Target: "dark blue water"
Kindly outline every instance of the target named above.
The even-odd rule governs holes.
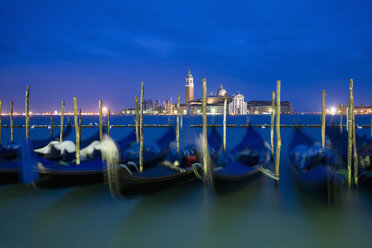
[[[331,201],[306,190],[297,182],[290,171],[287,147],[293,128],[281,128],[282,143],[279,187],[275,188],[273,180],[263,176],[251,182],[216,192],[204,186],[198,181],[152,194],[139,196],[128,199],[113,199],[106,184],[55,189],[40,189],[22,185],[0,185],[0,247],[171,247],[309,247],[371,247],[370,236],[372,213],[372,192],[363,188],[342,193]],[[283,116],[281,122],[285,124],[320,124],[321,119],[319,115],[307,116]],[[201,117],[190,117],[184,116],[181,134],[181,143],[183,133],[194,132],[196,137],[201,132],[201,128],[187,128],[191,124],[201,124]],[[227,144],[228,148],[238,144],[244,133],[244,128],[228,128]],[[164,132],[165,128],[144,128],[144,140],[154,140]],[[167,124],[175,118],[145,116],[145,123]],[[111,124],[133,124],[133,116],[114,116],[111,120]],[[39,138],[48,137],[50,129],[31,129],[31,138]],[[117,139],[131,132],[131,128],[112,128],[112,136]],[[264,124],[270,121],[270,116],[251,116],[248,121],[254,124]],[[321,137],[320,128],[307,128],[303,130],[320,143]],[[246,124],[247,117],[228,117],[228,124]],[[49,124],[49,118],[39,117],[31,117],[31,124]],[[356,116],[357,124],[369,124],[370,116]],[[15,140],[24,139],[25,130],[18,127],[15,131]],[[2,128],[2,144],[10,139],[9,128]],[[257,129],[265,140],[269,142],[270,129]],[[83,117],[83,124],[98,122],[98,117]],[[213,117],[209,116],[208,122],[222,123],[222,116]],[[82,129],[83,138],[94,132],[95,128]],[[357,129],[358,133],[370,135],[370,129]],[[338,116],[329,116],[328,121],[339,122]],[[15,119],[15,124],[24,124],[24,119],[20,117]],[[59,124],[59,119],[55,117],[55,124]],[[74,139],[74,131],[68,139]],[[3,123],[9,121],[3,117]],[[55,132],[60,132],[56,127]]]

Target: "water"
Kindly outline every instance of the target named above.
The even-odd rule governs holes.
[[[215,193],[197,181],[153,194],[137,196],[127,199],[113,199],[106,184],[54,189],[39,189],[22,185],[0,185],[0,247],[129,247],[229,247],[233,246],[266,247],[371,247],[370,236],[372,213],[372,192],[366,189],[353,190],[341,194],[337,201],[331,202],[304,190],[293,177],[290,170],[287,147],[293,128],[281,128],[282,144],[279,188],[275,188],[273,180],[263,176],[254,181]],[[321,119],[319,115],[307,116],[282,116],[282,124],[320,124]],[[227,148],[237,145],[244,133],[244,128],[228,128]],[[156,139],[164,132],[164,128],[145,128],[144,135],[146,140]],[[111,124],[124,124],[133,123],[133,116],[116,116],[111,119]],[[49,137],[49,129],[31,129],[31,138]],[[168,117],[145,116],[145,123],[168,123]],[[130,132],[131,128],[116,128],[111,130],[113,137],[121,138]],[[269,123],[270,116],[252,116],[249,120],[254,124]],[[321,137],[319,128],[307,128],[303,130],[320,142]],[[201,117],[190,117],[184,116],[184,126],[201,123]],[[31,124],[48,124],[50,118],[38,117],[31,117]],[[244,117],[228,117],[228,123],[245,124],[248,119]],[[357,116],[356,120],[358,124],[369,124],[369,116]],[[265,140],[269,141],[270,129],[257,129]],[[9,128],[2,128],[2,143],[9,140]],[[24,138],[25,129],[15,129],[15,140]],[[83,124],[98,122],[98,117],[83,117]],[[82,129],[83,139],[97,129],[92,128]],[[208,117],[209,122],[222,123],[222,116]],[[369,135],[370,129],[357,129],[357,133]],[[16,117],[15,123],[24,124],[24,117]],[[190,128],[196,135],[201,132],[201,128]],[[330,116],[328,120],[338,122],[338,116]],[[181,143],[183,133],[188,129],[184,128],[181,132]],[[74,131],[69,138],[74,139]],[[9,121],[3,117],[3,123]]]

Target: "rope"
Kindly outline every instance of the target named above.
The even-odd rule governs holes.
[[[204,182],[204,180],[200,174],[199,173],[197,169],[198,167],[202,167],[202,164],[200,163],[193,163],[195,164],[191,164],[193,165],[191,166],[196,177],[202,181]]]
[[[171,169],[182,173],[186,171],[185,169],[179,167],[179,163],[177,159],[174,163],[175,164],[170,163],[172,162],[166,161],[161,162],[161,165],[166,166],[166,167]]]
[[[179,162],[180,161],[176,160],[173,165],[171,162],[167,161],[165,161],[161,162],[161,165],[165,166],[173,170],[175,170],[181,172],[181,173],[186,172],[186,170],[182,168],[179,167]],[[201,180],[204,181],[204,180],[198,171],[198,167],[200,167],[203,165],[200,163],[193,163],[191,166],[192,169],[196,177]]]
[[[271,151],[271,146],[268,142],[264,142],[264,146],[270,151]]]
[[[123,168],[131,175],[133,175],[133,174],[129,168],[128,169],[127,165],[123,164],[119,164],[119,166]]]
[[[137,164],[131,161],[126,164],[133,166],[134,166],[138,173],[140,172],[139,168],[138,168]]]
[[[258,167],[260,168],[258,170],[265,175],[275,180],[279,180],[279,177],[277,177],[269,170],[262,167]]]
[[[69,164],[65,161],[62,160],[58,162],[58,164],[66,166],[69,166]]]

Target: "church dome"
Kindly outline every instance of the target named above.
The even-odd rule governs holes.
[[[219,90],[217,92],[217,96],[223,96],[227,93],[225,89],[223,87],[221,83]]]

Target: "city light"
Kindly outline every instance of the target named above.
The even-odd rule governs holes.
[[[337,111],[336,107],[331,107],[330,110],[330,114],[334,115],[334,113],[335,115]]]
[[[108,113],[108,109],[105,105],[102,109],[103,114],[107,114]]]

